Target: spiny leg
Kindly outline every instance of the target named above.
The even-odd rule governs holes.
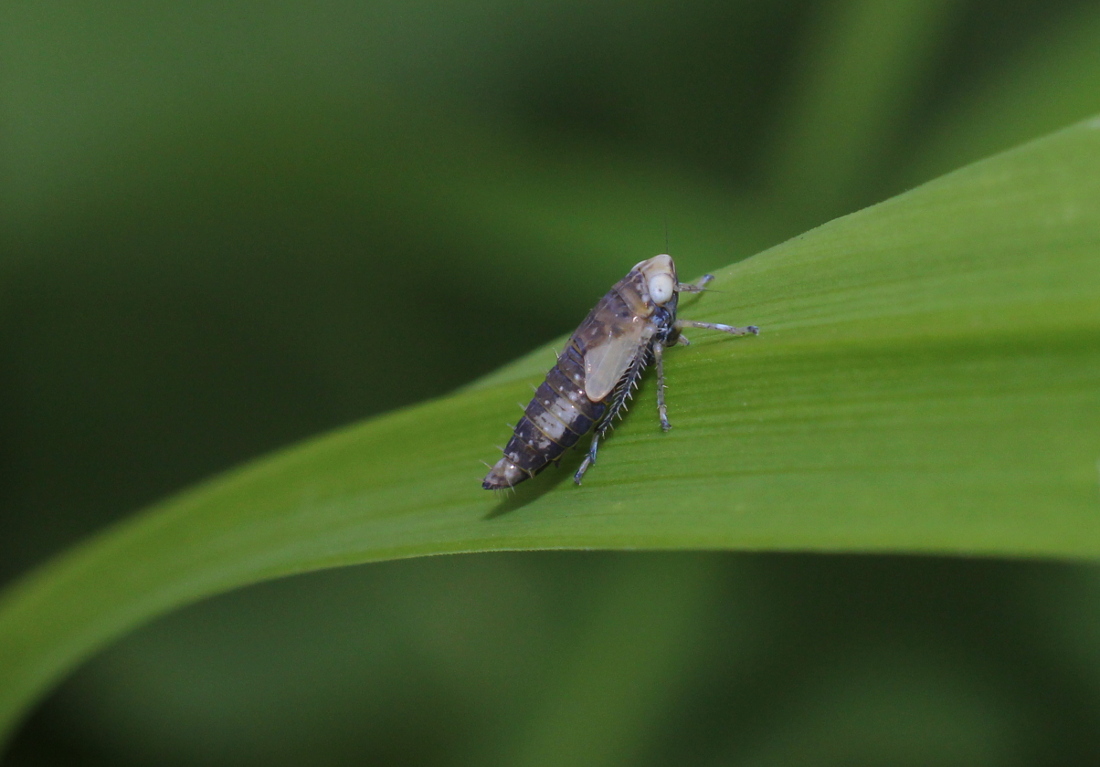
[[[717,323],[710,323],[679,319],[675,321],[674,326],[677,330],[687,327],[715,330],[737,336],[752,335],[759,335],[759,328],[756,326],[738,327]]]
[[[671,425],[668,420],[667,413],[667,408],[665,400],[665,391],[666,387],[663,366],[663,355],[664,347],[662,342],[656,341],[653,345],[653,352],[657,374],[657,394],[658,414],[662,430],[667,432],[671,429]]]
[[[645,355],[638,355],[631,364],[628,370],[613,391],[610,402],[595,430],[590,450],[575,474],[574,481],[579,486],[586,471],[596,462],[598,442],[606,432],[612,428],[615,419],[621,416],[643,370],[645,366],[646,359]]]
[[[584,475],[589,468],[596,460],[598,443],[602,432],[598,429],[593,436],[592,442],[589,451],[574,476],[574,480],[575,484],[580,485]]]

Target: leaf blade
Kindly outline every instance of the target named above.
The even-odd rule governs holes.
[[[549,365],[545,348],[462,392],[330,434],[228,473],[105,532],[16,584],[0,601],[0,727],[10,729],[27,706],[71,667],[117,635],[166,610],[248,583],[324,567],[427,554],[534,548],[625,548],[930,552],[1011,556],[1095,557],[1100,551],[1100,502],[1096,475],[1100,446],[1100,226],[1100,122],[1093,120],[958,172],[899,197],[836,221],[719,273],[716,291],[682,307],[686,318],[760,324],[763,336],[736,340],[696,334],[692,348],[676,350],[666,364],[673,432],[663,436],[652,417],[652,384],[601,451],[601,461],[580,489],[570,486],[567,469],[551,471],[503,498],[480,491],[481,460],[491,456],[513,402]]]

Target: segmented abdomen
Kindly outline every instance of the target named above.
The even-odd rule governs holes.
[[[585,394],[585,373],[584,358],[575,336],[560,356],[528,405],[504,451],[504,455],[492,469],[482,484],[487,489],[510,487],[540,472],[550,463],[555,461],[597,422],[605,412],[606,404],[593,402]]]

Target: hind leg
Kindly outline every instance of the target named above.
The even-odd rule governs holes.
[[[581,485],[583,476],[587,471],[596,461],[598,443],[601,435],[601,431],[597,430],[593,437],[589,451],[574,476],[574,484]]]

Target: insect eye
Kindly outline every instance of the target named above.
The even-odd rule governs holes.
[[[649,282],[649,291],[651,299],[658,305],[662,305],[668,302],[672,297],[674,290],[674,281],[670,275],[663,273],[652,276]]]

